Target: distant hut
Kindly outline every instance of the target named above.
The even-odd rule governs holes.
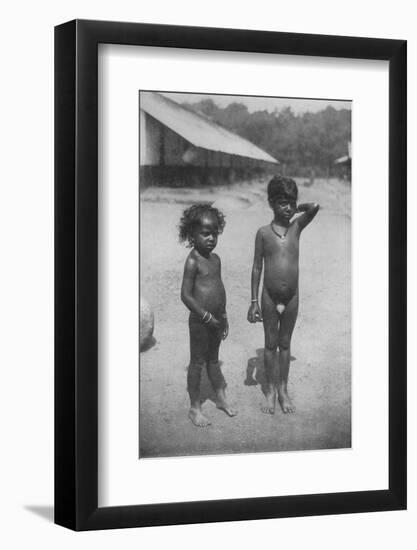
[[[351,153],[351,142],[348,142],[347,146],[348,150],[348,154],[341,157],[335,160],[334,163],[336,165],[338,174],[342,179],[346,179],[351,180],[351,166],[352,162]]]
[[[259,174],[275,172],[279,162],[267,153],[247,140],[223,128],[206,117],[188,109],[158,93],[152,92],[140,92],[140,174],[141,186],[172,186],[176,187],[226,183],[252,177]]]

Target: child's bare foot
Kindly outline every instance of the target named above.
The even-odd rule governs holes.
[[[218,402],[216,406],[217,406],[217,408],[225,412],[228,416],[233,417],[237,415],[237,411],[229,406],[227,403],[228,402]]]
[[[220,391],[217,395],[217,402],[216,404],[217,408],[225,412],[228,416],[232,417],[237,415],[237,411],[235,409],[231,408],[227,401],[226,397],[223,391]]]
[[[296,409],[289,396],[286,389],[279,389],[278,392],[278,400],[282,410],[285,414],[290,413],[294,413]]]
[[[261,411],[266,414],[271,414],[272,416],[275,412],[275,407],[276,395],[274,391],[269,391],[265,396],[265,404],[261,407]]]
[[[190,408],[188,416],[195,426],[200,427],[206,427],[210,425],[211,425],[211,423],[208,419],[208,418],[204,416],[201,410],[196,408]]]

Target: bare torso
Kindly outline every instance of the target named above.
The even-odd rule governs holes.
[[[261,227],[256,234],[254,259],[251,280],[251,303],[248,313],[249,323],[263,322],[265,338],[264,360],[266,384],[266,403],[261,409],[265,413],[274,415],[276,396],[284,413],[292,413],[295,409],[288,395],[287,386],[291,352],[290,353],[291,338],[298,312],[299,246],[300,232],[312,221],[319,209],[318,203],[307,203],[296,205],[295,199],[276,196],[275,198],[269,197],[268,201],[274,212],[274,218],[271,224]],[[262,269],[264,273],[261,309],[258,302],[258,291]],[[277,347],[279,348],[278,365],[278,381],[275,372]]]
[[[299,244],[300,230],[296,221],[289,225],[286,231],[280,231],[281,237],[275,233],[270,224],[261,228],[263,243],[264,277],[264,288],[268,293],[272,301],[276,304],[280,303],[286,305],[289,301],[296,293],[298,289],[299,261]]]
[[[197,269],[194,281],[193,291],[192,293],[195,300],[204,308],[215,316],[222,314],[225,310],[226,300],[225,289],[221,277],[220,260],[216,253],[211,253],[208,257],[204,257],[194,250],[191,252],[197,263]]]

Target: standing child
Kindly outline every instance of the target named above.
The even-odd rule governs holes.
[[[187,387],[190,398],[190,406],[189,417],[196,426],[203,427],[210,425],[210,420],[202,413],[200,395],[201,370],[206,366],[209,379],[216,394],[218,408],[234,417],[236,413],[228,404],[225,393],[226,383],[220,368],[219,357],[219,347],[222,339],[226,338],[229,330],[226,312],[226,295],[221,276],[221,264],[219,256],[213,252],[217,242],[218,234],[222,232],[225,225],[224,216],[219,210],[207,204],[195,204],[184,211],[179,227],[179,237],[182,242],[186,241],[192,249],[185,262],[181,293],[181,299],[190,311],[189,322],[190,344],[190,360],[187,379]]]
[[[290,361],[290,343],[298,312],[299,242],[301,231],[313,220],[319,209],[318,203],[308,203],[297,205],[298,189],[294,180],[280,176],[274,176],[268,184],[268,202],[274,213],[274,218],[271,223],[260,228],[256,234],[254,258],[251,281],[251,305],[248,312],[248,321],[252,323],[263,321],[265,340],[264,360],[266,384],[266,403],[261,409],[264,413],[274,414],[275,410],[276,396],[284,413],[293,413],[295,408],[288,395],[287,386]],[[261,309],[258,302],[258,291],[263,265],[264,275]],[[278,379],[276,384],[274,374],[277,348],[279,348],[278,367]],[[293,216],[298,213],[302,214],[292,220]]]

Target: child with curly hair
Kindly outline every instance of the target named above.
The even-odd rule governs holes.
[[[287,386],[290,362],[290,347],[292,334],[298,314],[299,242],[301,231],[315,218],[320,206],[316,203],[297,204],[298,190],[294,180],[280,176],[274,176],[268,184],[268,201],[274,215],[273,221],[258,230],[255,241],[255,248],[251,282],[252,299],[247,318],[250,323],[263,321],[265,339],[264,360],[267,387],[265,405],[260,409],[267,414],[274,414],[275,410],[276,396],[284,413],[293,413],[295,408],[288,394]],[[258,298],[258,291],[263,267],[264,271],[263,289],[260,309]],[[279,347],[278,368],[278,384],[275,383],[274,369],[277,353]]]
[[[225,290],[221,277],[221,262],[219,256],[213,252],[219,235],[223,231],[225,224],[224,215],[217,209],[207,204],[194,204],[183,212],[179,227],[179,239],[192,249],[185,262],[181,293],[181,299],[190,311],[189,322],[190,346],[190,361],[187,378],[187,388],[190,399],[189,417],[196,426],[203,427],[210,425],[210,421],[202,412],[200,396],[200,383],[202,369],[206,366],[208,377],[216,394],[218,408],[231,417],[236,415],[236,411],[229,406],[225,393],[226,383],[220,368],[219,357],[220,342],[227,337],[229,329],[226,311],[226,297]]]

